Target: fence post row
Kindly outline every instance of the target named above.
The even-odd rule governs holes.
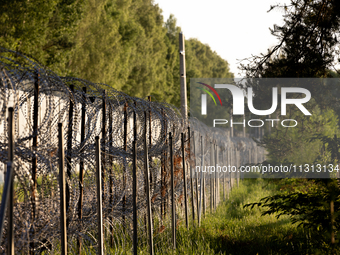
[[[58,123],[59,171],[60,205],[61,249],[61,254],[67,254],[67,213],[70,197],[70,193],[66,184],[66,175],[71,178],[71,161],[73,122],[73,113],[74,103],[70,99],[67,145],[67,154],[65,158],[63,128],[62,123]],[[105,153],[106,123],[106,93],[104,89],[102,101],[102,138],[100,142],[99,136],[95,136],[95,150],[97,191],[98,253],[104,255],[104,248],[102,204],[104,199],[105,183]],[[9,127],[8,131],[9,143],[9,152],[6,179],[0,213],[1,221],[0,241],[3,233],[3,223],[5,216],[5,210],[8,206],[9,221],[8,240],[8,254],[14,254],[13,215],[13,165],[14,153],[13,108],[9,108]],[[147,111],[144,112],[144,151],[145,189],[147,200],[147,219],[150,254],[154,254],[153,239],[153,223],[151,202],[152,178],[150,171],[150,164],[151,158],[148,152],[152,145],[151,114],[151,104],[148,117]],[[232,186],[236,180],[239,187],[240,174],[221,174],[217,172],[219,157],[219,151],[216,141],[210,141],[210,165],[215,167],[215,173],[210,173],[210,211],[215,212],[220,200],[220,183],[218,177],[223,176],[223,200],[225,200],[226,177],[229,177],[228,198]],[[185,133],[181,133],[182,166],[183,170],[185,214],[186,227],[189,229],[187,173],[186,154],[189,158],[189,163],[193,224],[195,219],[195,201],[193,171],[191,164],[191,136],[190,127],[188,126],[188,149],[186,153]],[[133,116],[133,169],[132,173],[133,217],[133,253],[137,254],[138,247],[137,208],[137,107]],[[206,211],[205,174],[203,170],[205,166],[204,157],[204,138],[200,135],[201,163],[200,175],[196,174],[196,194],[198,226],[200,226],[203,210],[203,217]],[[174,167],[174,148],[173,133],[169,131],[169,136],[171,187],[171,221],[173,249],[176,249],[176,207]],[[35,81],[34,100],[33,131],[33,150],[37,150],[38,140],[38,114],[39,78]],[[33,180],[32,193],[32,215],[34,221],[37,213],[35,200],[37,180],[37,157],[35,152],[32,158],[32,176]],[[80,153],[84,152],[86,109],[86,87],[83,87],[83,100],[81,114],[81,120]],[[82,218],[84,169],[84,159],[80,158],[79,184],[80,194],[78,205],[78,216],[81,223]],[[239,151],[235,148],[226,151],[228,163],[237,167],[241,164]],[[128,105],[125,101],[124,110],[124,150],[127,151],[127,128],[128,116],[127,109]],[[109,149],[113,144],[112,108],[110,104],[109,113]],[[113,182],[112,178],[113,158],[110,152],[110,206],[113,202]],[[166,178],[165,157],[162,157],[161,191],[166,185]],[[197,164],[195,135],[193,131],[193,154],[195,163]],[[123,188],[126,189],[127,165],[124,161]],[[126,194],[123,198],[123,225],[125,225],[125,218]],[[79,235],[77,242],[78,253],[81,254],[82,239]],[[34,241],[30,242],[30,253],[34,252]],[[111,247],[113,247],[113,229],[111,225]],[[220,148],[222,156],[222,161],[224,164],[224,149]],[[113,222],[112,207],[108,217]],[[167,130],[165,117],[164,122],[165,139]],[[161,215],[167,211],[161,205]],[[73,95],[74,93],[73,84],[70,88]],[[162,150],[162,156],[167,156],[166,152]],[[35,235],[33,225],[33,241]],[[67,167],[64,172],[65,162]],[[162,111],[163,118],[166,115]],[[149,132],[147,127],[149,121]]]

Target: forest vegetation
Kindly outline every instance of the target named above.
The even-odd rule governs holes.
[[[151,0],[54,0],[50,1],[38,0],[5,0],[0,2],[0,46],[27,54],[43,65],[62,76],[72,76],[98,83],[105,83],[117,90],[133,96],[144,98],[151,95],[154,100],[170,103],[178,107],[180,103],[179,43],[178,35],[181,30],[176,24],[176,18],[171,14],[164,23],[161,8]],[[227,61],[223,59],[207,45],[196,39],[189,39],[185,41],[186,53],[187,83],[193,77],[233,77]]]

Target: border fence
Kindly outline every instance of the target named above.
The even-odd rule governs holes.
[[[61,77],[40,65],[32,59],[18,52],[0,48],[0,165],[5,173],[0,214],[1,233],[0,238],[0,253],[5,254],[64,254],[98,254],[119,253],[130,250],[137,255],[137,247],[148,247],[151,255],[160,244],[167,243],[169,247],[176,248],[176,229],[180,223],[188,227],[199,225],[202,217],[207,211],[213,212],[221,201],[227,199],[231,188],[238,184],[241,176],[237,173],[215,171],[211,173],[196,170],[208,166],[228,165],[237,166],[262,162],[265,157],[264,149],[248,137],[231,137],[228,130],[210,128],[195,120],[186,121],[177,109],[169,104],[129,96],[106,85],[70,77]]]

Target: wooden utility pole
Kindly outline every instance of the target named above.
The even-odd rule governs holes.
[[[180,64],[180,77],[181,91],[180,89],[181,95],[181,113],[184,119],[187,119],[187,96],[186,79],[186,75],[185,56],[185,41],[184,36],[182,32],[180,32],[179,35],[179,44]]]

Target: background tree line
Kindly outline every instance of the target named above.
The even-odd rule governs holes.
[[[181,29],[176,24],[176,18],[171,15],[164,23],[161,9],[150,0],[53,0],[49,1],[39,0],[2,0],[0,4],[0,46],[19,51],[33,57],[39,62],[62,76],[73,76],[100,83],[105,83],[132,96],[143,97],[153,94],[154,100],[164,101],[179,107],[180,102],[179,58],[178,34]],[[222,58],[208,46],[195,39],[188,39],[186,45],[187,81],[192,77],[233,77],[227,61]]]

